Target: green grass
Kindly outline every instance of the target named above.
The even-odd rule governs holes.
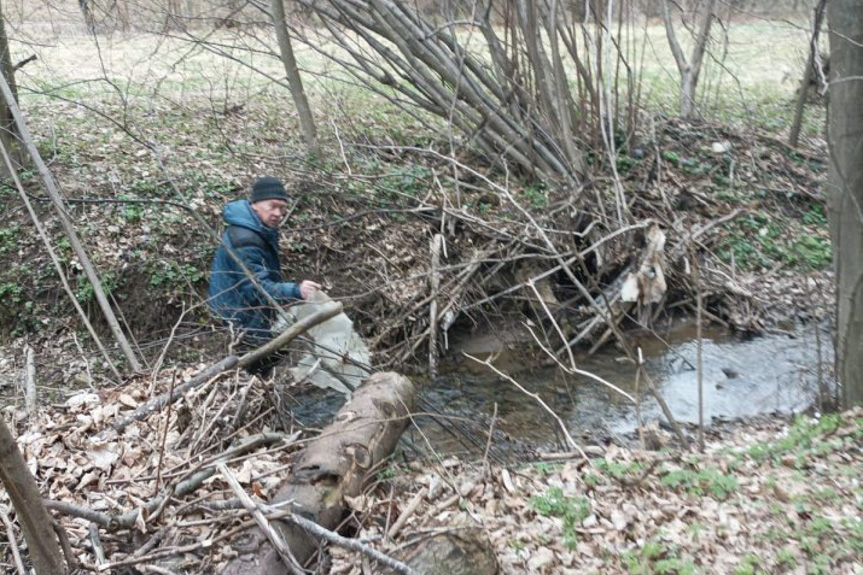
[[[594,468],[598,471],[613,478],[619,479],[624,478],[631,478],[635,477],[641,473],[643,469],[643,465],[638,462],[633,462],[623,463],[611,461],[604,459],[600,459],[595,462]]]
[[[846,441],[840,438],[831,437],[843,422],[839,414],[828,414],[815,421],[805,417],[798,417],[789,429],[787,436],[772,443],[758,443],[751,446],[748,451],[748,455],[757,461],[771,460],[777,464],[784,455],[793,455],[798,467],[802,467],[811,456],[823,454],[843,449]],[[863,435],[863,425],[859,421],[856,431],[850,440],[859,440]]]
[[[274,56],[248,53],[232,31],[208,31],[210,40],[224,45],[226,52],[237,60],[229,60],[180,40],[141,34],[125,37],[119,33],[98,46],[87,36],[61,37],[39,49],[40,59],[26,68],[38,90],[55,92],[71,99],[101,100],[115,97],[115,90],[105,81],[91,81],[103,77],[128,90],[131,97],[151,100],[154,106],[164,107],[164,102],[154,96],[156,87],[160,96],[185,104],[196,99],[212,99],[218,103],[248,102],[259,98],[272,101],[289,101],[287,90],[254,71],[252,67],[271,77],[283,77],[282,63]],[[725,121],[759,125],[768,129],[787,126],[798,75],[803,66],[808,39],[805,23],[759,20],[746,22],[734,20],[727,28],[728,44],[715,52],[726,56],[721,65],[707,57],[701,75],[701,90],[697,102],[706,115]],[[617,38],[624,50],[637,49],[636,61],[644,63],[640,82],[645,105],[674,113],[678,106],[679,77],[661,23],[652,23],[646,27],[636,26],[632,34]],[[297,41],[293,48],[314,110],[356,99],[366,112],[383,109],[380,97],[344,82],[350,77],[316,50]],[[342,59],[348,55],[327,36],[324,30],[307,29],[315,47]],[[458,32],[468,51],[484,60],[488,53],[478,33]],[[276,41],[268,29],[255,29],[254,36],[274,48]],[[13,56],[27,56],[34,48],[13,42]],[[393,121],[390,115],[375,114],[375,122],[386,125]],[[685,51],[690,49],[691,41],[683,30],[680,34]],[[723,43],[721,27],[714,26],[714,42]],[[380,86],[381,91],[393,95],[392,87]]]
[[[532,508],[540,515],[557,517],[563,520],[563,538],[565,546],[569,549],[575,549],[577,542],[576,528],[591,514],[591,506],[589,501],[582,497],[573,497],[565,495],[562,489],[558,487],[552,487],[545,494],[531,497],[530,502]]]
[[[776,266],[784,266],[803,270],[822,269],[828,266],[832,260],[832,247],[827,234],[826,218],[823,218],[823,208],[811,207],[799,220],[777,213],[771,213],[761,210],[750,213],[728,224],[727,233],[718,246],[716,253],[726,264],[733,262],[738,269],[749,271],[770,269]],[[728,195],[724,197],[735,203],[743,197]]]
[[[95,293],[93,285],[84,274],[78,276],[76,280],[75,293],[76,299],[83,305],[91,303],[95,301]],[[102,288],[106,296],[111,294],[117,287],[117,277],[115,273],[111,271],[101,273],[99,279]]]
[[[786,547],[778,551],[776,555],[776,561],[777,567],[780,571],[780,572],[794,569],[799,564],[795,552],[790,548]]]
[[[768,575],[768,572],[762,568],[762,561],[756,554],[748,554],[740,562],[733,572],[733,575]]]
[[[535,468],[540,477],[545,477],[557,472],[562,469],[562,465],[558,463],[546,462],[538,462],[534,464],[534,468]]]
[[[706,468],[698,470],[684,469],[676,470],[666,473],[660,480],[660,484],[676,490],[682,490],[692,495],[699,496],[709,495],[714,498],[721,500],[727,499],[737,491],[738,485],[736,478],[730,475],[726,475],[713,468]]]
[[[647,541],[640,550],[625,553],[622,557],[626,571],[631,575],[695,575],[699,573],[692,560],[681,555],[681,551],[678,547],[655,541]]]

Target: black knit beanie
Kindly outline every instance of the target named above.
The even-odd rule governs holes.
[[[252,186],[251,203],[255,203],[261,201],[271,199],[278,199],[288,201],[286,190],[282,182],[277,178],[270,176],[265,176],[258,179]]]

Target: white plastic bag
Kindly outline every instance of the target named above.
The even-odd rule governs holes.
[[[352,320],[343,312],[334,317],[309,329],[304,335],[314,343],[311,352],[303,354],[297,364],[289,370],[296,381],[306,381],[323,388],[332,388],[347,395],[372,373],[369,370],[370,354],[364,341],[354,329]],[[332,300],[320,289],[310,301],[305,301],[289,308],[288,313],[278,318],[273,327],[273,333],[281,333],[292,324],[314,313],[322,305]]]

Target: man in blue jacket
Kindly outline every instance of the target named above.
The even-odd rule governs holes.
[[[298,284],[284,281],[280,267],[278,228],[287,214],[288,197],[283,183],[276,178],[267,176],[259,179],[252,186],[251,198],[230,202],[223,208],[223,217],[226,227],[219,247],[214,258],[209,279],[208,304],[213,314],[244,332],[242,343],[246,349],[262,345],[273,337],[271,329],[276,312],[265,294],[280,304],[310,298],[321,286],[307,279]],[[271,356],[248,368],[251,373],[267,376],[279,358]],[[259,286],[254,285],[236,259],[240,260],[255,277]]]

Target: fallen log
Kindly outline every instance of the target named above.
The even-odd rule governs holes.
[[[351,400],[339,410],[331,424],[303,450],[297,454],[287,484],[274,496],[271,506],[284,506],[303,518],[308,519],[327,529],[335,529],[342,520],[345,510],[344,498],[360,494],[371,470],[383,459],[391,453],[408,422],[407,416],[415,403],[416,390],[410,380],[398,374],[388,372],[373,374],[355,391]],[[288,570],[262,533],[258,533],[254,542],[243,547],[248,551],[230,563],[223,571],[223,575],[284,575]],[[300,564],[305,564],[318,548],[318,541],[300,526],[275,520],[275,526]]]

